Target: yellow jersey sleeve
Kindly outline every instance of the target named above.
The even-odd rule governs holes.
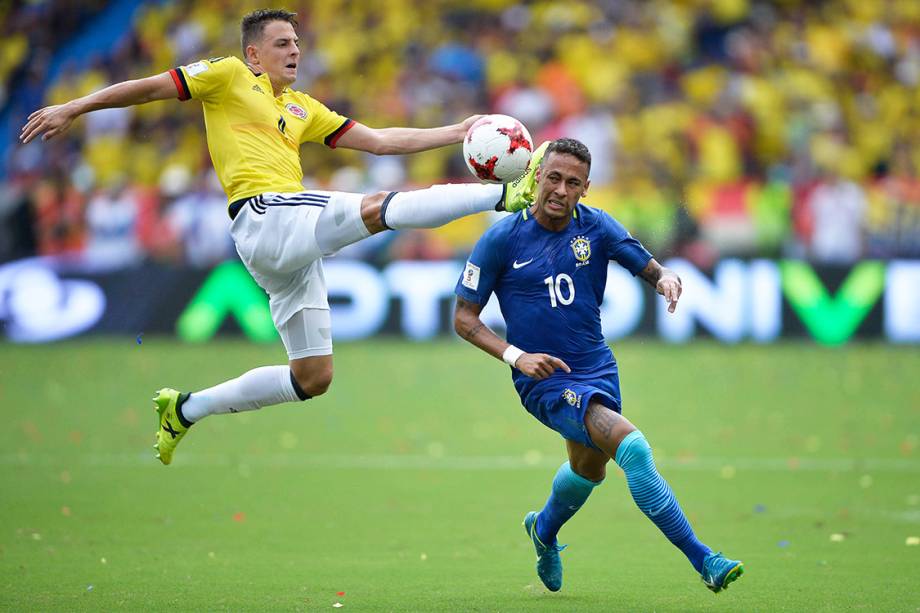
[[[295,97],[306,110],[309,124],[300,136],[300,143],[312,142],[325,144],[331,148],[335,148],[338,139],[354,125],[354,121],[336,112],[331,110],[320,102],[301,92],[295,92]]]
[[[237,70],[242,66],[242,62],[235,57],[204,59],[169,71],[178,90],[178,99],[183,100],[193,98],[203,101],[218,102],[222,99],[229,89]]]

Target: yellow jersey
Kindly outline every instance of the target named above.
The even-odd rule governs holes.
[[[305,142],[318,142],[334,148],[338,138],[354,125],[353,121],[333,111],[304,93],[286,88],[275,98],[268,74],[256,74],[237,57],[226,57],[199,61],[170,70],[180,100],[197,99],[202,102],[208,146],[213,165],[230,203],[266,192],[286,193],[303,191],[299,146]]]

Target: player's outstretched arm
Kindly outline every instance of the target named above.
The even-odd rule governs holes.
[[[680,277],[673,271],[660,265],[653,257],[644,269],[638,274],[645,280],[656,289],[657,293],[665,297],[669,304],[668,309],[670,313],[674,312],[677,306],[678,301],[682,292],[682,285]]]
[[[385,128],[371,128],[359,123],[342,135],[337,142],[337,146],[367,152],[378,155],[406,154],[424,151],[462,142],[469,128],[481,115],[474,115],[457,124],[435,128],[420,129],[399,127]]]
[[[67,130],[73,121],[82,114],[102,109],[137,105],[153,101],[177,97],[177,88],[168,72],[153,76],[119,83],[61,105],[48,106],[33,112],[21,132],[20,141],[26,144],[41,134],[43,142]]]
[[[505,361],[504,354],[512,346],[498,336],[487,326],[481,321],[480,316],[483,306],[458,297],[455,311],[454,324],[457,334],[466,340],[499,360]],[[550,377],[558,368],[566,372],[571,372],[569,367],[560,359],[550,355],[541,353],[528,353],[518,351],[519,355],[510,365],[526,375],[539,380]]]

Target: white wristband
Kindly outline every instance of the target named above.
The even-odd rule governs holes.
[[[515,367],[516,362],[525,352],[513,345],[509,345],[503,353],[502,358],[505,363],[512,367]]]

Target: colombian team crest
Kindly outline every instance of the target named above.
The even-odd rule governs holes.
[[[572,240],[570,244],[577,262],[575,267],[579,267],[589,263],[591,253],[590,240],[584,236],[577,236]]]
[[[565,401],[572,406],[576,406],[578,402],[578,397],[574,391],[570,389],[566,388],[562,395]]]
[[[293,115],[301,119],[306,119],[307,113],[302,107],[296,104],[292,103],[285,104],[285,109]]]

